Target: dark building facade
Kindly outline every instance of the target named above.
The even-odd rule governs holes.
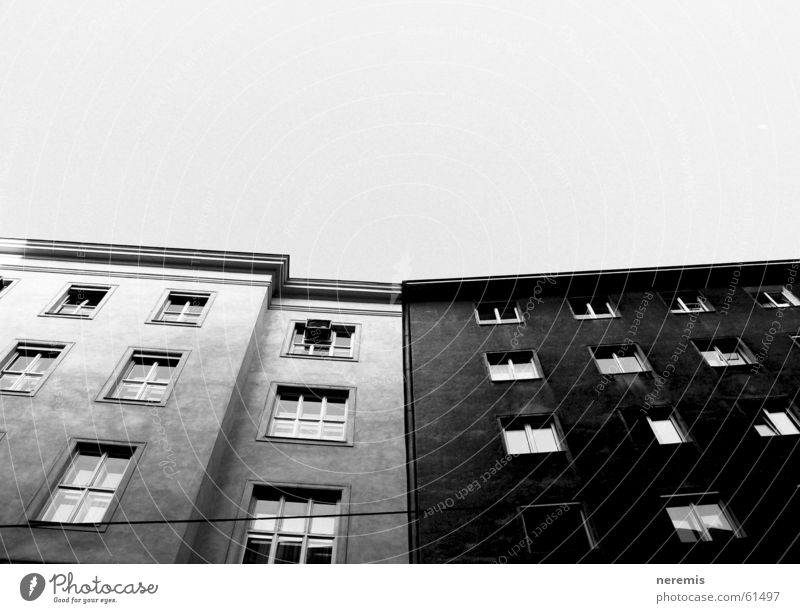
[[[403,286],[405,365],[413,560],[420,562],[786,562],[798,560],[798,448],[800,429],[797,392],[800,387],[800,287],[797,261],[674,268],[409,282]]]

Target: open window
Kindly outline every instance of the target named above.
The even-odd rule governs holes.
[[[539,556],[552,555],[555,559],[564,554],[571,556],[580,556],[587,553],[596,547],[596,542],[582,504],[577,501],[557,504],[540,504],[523,507],[521,511],[526,537],[530,552]]]
[[[568,298],[568,303],[575,319],[593,319],[614,318],[620,316],[616,306],[609,296],[584,296]]]
[[[304,322],[293,322],[288,346],[285,352],[286,355],[347,360],[355,360],[357,355],[357,333],[359,326],[355,324],[344,324],[323,320],[310,319]]]
[[[562,434],[555,417],[551,415],[528,415],[524,416],[501,418],[501,424],[507,454],[512,455],[551,453],[564,451],[565,447]]]
[[[616,375],[648,372],[652,370],[646,358],[637,344],[615,344],[590,347],[591,353],[600,372],[606,375]]]
[[[113,287],[108,285],[80,284],[70,284],[58,295],[56,299],[45,311],[43,315],[84,319],[92,319],[110,295]]]
[[[765,309],[787,308],[800,306],[800,300],[793,292],[785,286],[770,286],[754,289],[747,290],[759,304]]]
[[[685,543],[707,542],[711,541],[723,542],[736,538],[741,538],[743,534],[729,510],[716,493],[680,495],[665,497],[665,510],[679,540]]]
[[[701,292],[693,290],[684,290],[686,291],[667,292],[661,293],[662,297],[668,306],[671,313],[688,313],[709,312],[715,310]]]
[[[715,368],[722,368],[751,365],[756,362],[753,354],[740,338],[732,337],[725,337],[727,338],[699,339],[693,341],[696,347],[703,357],[707,364]]]
[[[518,351],[496,352],[489,352],[485,354],[489,370],[491,381],[508,381],[538,379],[543,377],[542,370],[534,351],[530,350],[520,350]]]
[[[522,321],[521,313],[515,301],[501,302],[484,302],[478,303],[475,307],[476,318],[480,324],[495,324],[518,323]]]

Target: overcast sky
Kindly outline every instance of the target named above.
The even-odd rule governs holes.
[[[0,1],[0,234],[5,236],[289,253],[294,277],[388,280],[648,266],[797,257],[797,221],[800,211],[800,6],[797,2],[626,2],[605,3],[534,2],[217,1]]]

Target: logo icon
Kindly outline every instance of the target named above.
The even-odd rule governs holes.
[[[31,573],[24,576],[20,583],[20,593],[23,599],[27,601],[32,601],[37,599],[43,593],[45,586],[45,580],[43,576],[37,573]]]

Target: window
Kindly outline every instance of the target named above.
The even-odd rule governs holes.
[[[576,319],[595,319],[619,317],[619,313],[609,297],[592,297],[594,296],[568,298],[568,302],[573,314]]]
[[[798,420],[795,412],[792,407],[780,408],[773,405],[761,409],[756,419],[754,427],[759,436],[766,437],[792,435],[800,434],[800,427],[798,427]]]
[[[667,445],[678,444],[688,442],[688,436],[676,413],[672,411],[657,412],[657,410],[646,417],[647,421],[657,441],[661,445]]]
[[[0,276],[0,296],[4,295],[12,285],[16,283],[17,280],[7,278]]]
[[[527,417],[508,418],[501,421],[506,448],[508,455],[560,452],[564,450],[560,433],[553,416],[531,416]]]
[[[340,500],[340,493],[319,490],[307,491],[300,490],[284,491],[272,488],[255,488],[250,513],[252,519],[247,534],[244,554],[242,562],[246,564],[331,564],[335,561],[336,538]]]
[[[702,541],[722,541],[743,536],[737,528],[732,516],[721,502],[705,495],[691,502],[682,502],[678,496],[670,497],[670,503],[681,501],[679,505],[670,505],[665,509],[681,542],[690,543]]]
[[[109,296],[112,288],[106,285],[86,285],[70,284],[45,311],[45,315],[91,319],[97,311]]]
[[[183,366],[187,352],[172,352],[142,349],[132,349],[122,362],[101,394],[102,399],[129,402],[136,402],[152,404],[164,404]]]
[[[610,375],[631,373],[646,372],[650,371],[651,369],[644,355],[637,345],[634,344],[630,345],[603,345],[590,348],[593,357],[601,373]]]
[[[288,349],[287,354],[326,358],[352,359],[355,357],[356,325],[329,324],[329,333],[323,334],[316,332],[316,328],[310,330],[307,326],[308,322],[295,322],[293,325],[291,338]]]
[[[720,339],[700,340],[695,340],[694,344],[700,352],[705,360],[710,366],[722,368],[732,366],[739,366],[753,364],[755,361],[753,354],[741,340],[737,338],[718,338]]]
[[[199,326],[203,323],[214,294],[210,292],[199,292],[170,290],[162,300],[161,305],[151,319],[152,322],[188,326]]]
[[[48,375],[52,372],[57,364],[63,357],[69,345],[65,343],[46,343],[30,341],[19,341],[3,361],[0,370],[0,391],[13,394],[32,395],[39,389]]]
[[[483,302],[478,304],[475,308],[477,319],[480,324],[493,324],[518,323],[522,321],[519,309],[514,302]]]
[[[52,491],[51,496],[40,516],[40,521],[62,523],[85,524],[100,523],[104,520],[125,475],[132,457],[132,449],[128,447],[80,444],[72,456],[66,469]]]
[[[784,308],[800,306],[800,300],[786,286],[775,286],[771,287],[761,288],[757,290],[750,290],[751,295],[753,295],[756,301],[764,308],[772,309],[773,308]]]
[[[703,294],[697,291],[677,291],[677,292],[661,295],[669,307],[671,313],[683,313],[706,312],[713,311],[713,308]]]
[[[348,390],[278,386],[273,412],[267,435],[271,437],[336,441],[346,441],[348,415],[351,411],[350,402],[350,394]]]
[[[522,509],[522,516],[528,544],[531,552],[540,554],[579,553],[585,553],[595,547],[595,540],[589,527],[585,513],[580,503],[563,503],[527,506]]]
[[[490,352],[486,354],[486,359],[488,363],[490,375],[492,381],[506,381],[532,379],[542,378],[542,372],[534,352],[530,350],[520,350],[522,351],[500,352]]]

